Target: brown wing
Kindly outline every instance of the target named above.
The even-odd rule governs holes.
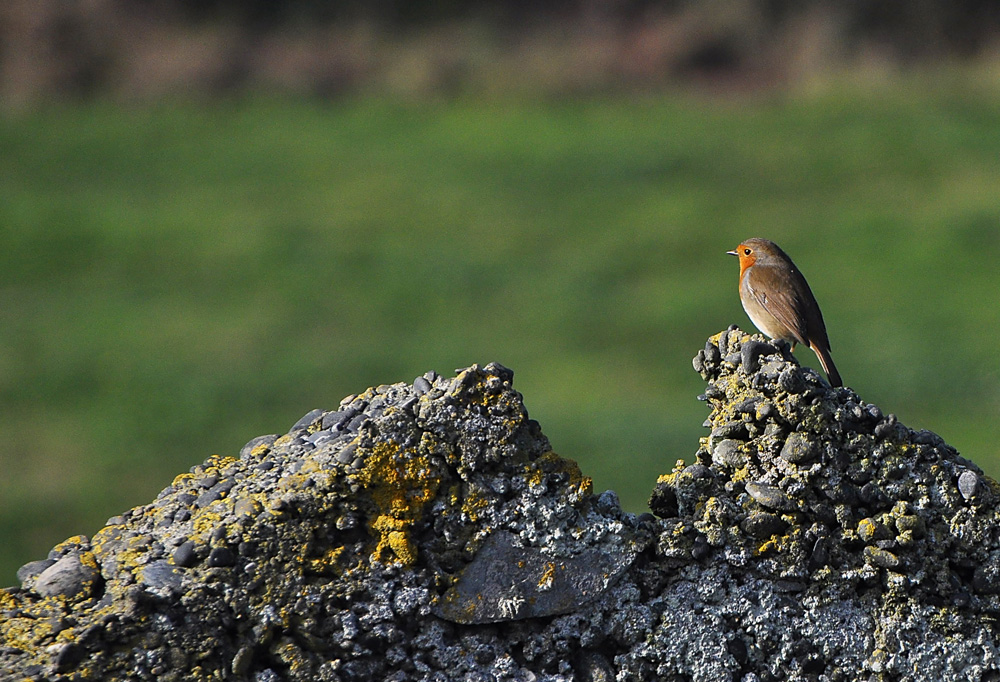
[[[800,296],[796,295],[794,286],[788,275],[773,268],[768,268],[766,274],[770,281],[754,286],[756,279],[765,274],[764,272],[751,270],[747,283],[748,292],[763,308],[783,325],[794,333],[797,342],[808,345],[807,330],[805,326],[805,317],[802,313],[804,306]],[[791,276],[796,276],[805,285],[804,278],[794,269]]]

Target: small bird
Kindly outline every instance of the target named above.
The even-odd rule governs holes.
[[[735,250],[726,252],[738,257],[740,266],[739,295],[744,309],[755,326],[771,339],[782,339],[790,343],[792,350],[798,342],[807,345],[815,352],[833,387],[842,386],[841,379],[830,354],[830,344],[821,311],[805,279],[788,256],[774,243],[766,239],[752,238],[742,242]]]

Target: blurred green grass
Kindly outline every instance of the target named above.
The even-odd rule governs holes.
[[[805,272],[824,310],[838,366],[847,384],[912,427],[936,431],[995,476],[1000,468],[995,446],[1000,389],[997,355],[1000,227],[1000,96],[985,89],[906,84],[832,87],[805,97],[775,96],[711,101],[672,94],[553,101],[477,99],[414,103],[363,100],[326,103],[265,99],[131,108],[98,103],[57,106],[0,120],[0,510],[0,584],[13,584],[15,569],[71,534],[96,532],[107,517],[149,500],[176,475],[215,452],[234,456],[245,441],[264,433],[284,433],[301,414],[371,386],[495,360],[512,368],[529,409],[560,454],[577,459],[598,490],[614,488],[628,509],[640,512],[657,475],[696,450],[706,412],[690,361],[707,337],[734,322],[750,329],[736,295],[736,263],[723,253],[750,235],[777,240]],[[799,360],[815,367],[815,357],[800,348]]]

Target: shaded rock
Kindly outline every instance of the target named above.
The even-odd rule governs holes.
[[[462,570],[457,583],[444,594],[435,609],[435,613],[448,620],[460,623],[486,623],[519,620],[571,612],[588,604],[614,585],[622,573],[634,560],[637,553],[634,543],[609,543],[611,550],[586,549],[575,555],[563,556],[546,552],[544,548],[519,547],[517,537],[504,531],[492,534],[484,547],[478,551],[472,562]]]

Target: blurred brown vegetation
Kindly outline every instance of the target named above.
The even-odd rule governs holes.
[[[722,88],[757,89],[797,82],[829,72],[862,65],[906,66],[936,60],[967,60],[995,54],[1000,23],[1000,4],[990,0],[678,0],[667,2],[616,0],[471,2],[419,0],[324,2],[308,0],[6,0],[0,4],[0,98],[9,109],[52,99],[107,95],[124,100],[145,100],[168,96],[203,96],[264,90],[328,97],[354,93],[435,94],[534,91],[560,94],[649,87],[681,81]]]

